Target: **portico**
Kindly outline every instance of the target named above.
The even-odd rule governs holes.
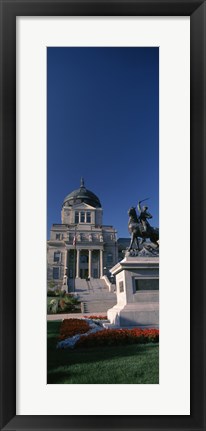
[[[99,247],[88,248],[80,246],[81,247],[68,247],[66,251],[65,261],[64,265],[65,273],[67,273],[69,278],[99,278],[103,277],[103,246],[99,248]]]

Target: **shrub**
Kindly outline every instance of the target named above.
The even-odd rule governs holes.
[[[66,311],[66,310],[68,306],[68,303],[67,305],[64,299],[60,299],[59,301],[59,305],[58,309],[59,307],[62,311]]]
[[[53,296],[52,297],[52,301],[51,299],[48,303],[47,309],[47,313],[50,314],[67,313],[80,312],[80,308],[78,306],[79,302],[76,298],[73,302],[73,298],[69,298],[65,295],[58,296],[54,296],[54,292],[52,292],[52,295],[50,295],[50,291],[48,296]]]
[[[57,313],[58,309],[58,301],[57,299],[53,299],[48,303],[47,308],[47,312],[50,313],[54,314]]]
[[[62,294],[62,291],[60,289],[50,290],[50,288],[47,292],[47,296],[58,297]]]
[[[47,296],[50,297],[54,297],[55,295],[54,296],[54,291],[52,290],[48,290],[47,292]]]
[[[50,280],[48,284],[49,288],[52,289],[56,286],[56,282],[55,284],[54,280]]]
[[[91,347],[101,345],[116,345],[121,344],[136,343],[140,344],[152,342],[156,344],[159,340],[159,330],[155,329],[143,329],[135,328],[133,329],[107,329],[100,331],[96,333],[90,334],[86,337],[81,337],[77,342],[75,346],[76,348],[85,347]]]
[[[79,303],[78,299],[67,294],[64,294],[64,295],[60,297],[59,304],[59,311],[72,312],[76,310],[76,305],[80,304]]]
[[[65,300],[68,304],[69,303],[76,305],[80,303],[79,299],[77,297],[67,293],[65,296]]]
[[[66,303],[70,303],[76,305],[80,302],[77,297],[71,294],[67,293],[66,292],[65,290],[57,289],[54,290],[48,289],[47,294],[47,296],[51,297],[55,297],[64,298]]]
[[[73,336],[77,334],[83,334],[88,332],[89,330],[89,324],[85,320],[77,319],[64,319],[61,324],[60,327],[60,332],[59,339],[62,340]]]

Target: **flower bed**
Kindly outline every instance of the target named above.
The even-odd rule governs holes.
[[[103,330],[103,327],[99,324],[101,323],[94,322],[93,320],[89,319],[86,321],[78,319],[65,319],[60,328],[61,336],[60,334],[59,340],[60,340],[57,344],[57,348],[63,349],[68,348],[74,348],[75,345],[80,338],[81,337],[86,337],[89,335]],[[87,325],[82,325],[78,323],[80,322],[85,322],[86,324]],[[71,324],[71,320],[73,321]]]
[[[57,346],[59,348],[73,347],[78,348],[84,348],[96,346],[103,346],[125,344],[132,344],[157,343],[159,340],[159,329],[142,329],[138,328],[128,329],[104,329],[101,324],[95,321],[99,316],[90,315],[89,318],[81,319],[66,319],[61,323],[60,328],[59,342]]]
[[[159,340],[159,330],[155,329],[143,329],[135,328],[133,329],[106,329],[96,333],[90,334],[86,337],[80,337],[76,343],[75,348],[87,347],[91,347],[101,345],[107,345],[130,344],[135,343],[141,344],[153,342],[151,343],[157,343]]]
[[[107,316],[105,315],[106,316],[96,315],[90,315],[86,316],[85,314],[84,318],[96,320],[107,320]]]
[[[88,332],[90,328],[90,327],[87,321],[79,319],[64,319],[61,324],[60,327],[60,333],[59,338],[60,340],[64,340],[77,334],[83,334]]]

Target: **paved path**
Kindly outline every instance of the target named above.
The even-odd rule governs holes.
[[[87,316],[87,313],[81,314],[83,313],[71,313],[69,314],[55,314],[47,315],[47,320],[50,321],[60,320],[74,318],[81,318],[85,316]],[[106,313],[104,312],[100,312],[96,313],[88,313],[88,317],[91,315],[104,316],[106,316]]]
[[[88,314],[75,313],[77,314],[61,314],[47,315],[47,320],[50,321],[59,321],[64,319],[77,318],[81,318],[87,315]],[[159,329],[159,325],[140,325],[121,327],[105,323],[103,326],[108,329],[108,328],[113,329],[121,329],[119,328],[128,329],[136,328],[147,329],[151,328],[154,329]],[[99,312],[100,313],[93,313],[94,316],[95,315],[104,316],[107,314],[103,313]],[[92,315],[90,312],[88,315],[88,316]]]

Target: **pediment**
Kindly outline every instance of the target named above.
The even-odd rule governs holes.
[[[81,203],[79,203],[72,206],[72,209],[75,210],[92,210],[96,209],[96,208],[83,202]]]

